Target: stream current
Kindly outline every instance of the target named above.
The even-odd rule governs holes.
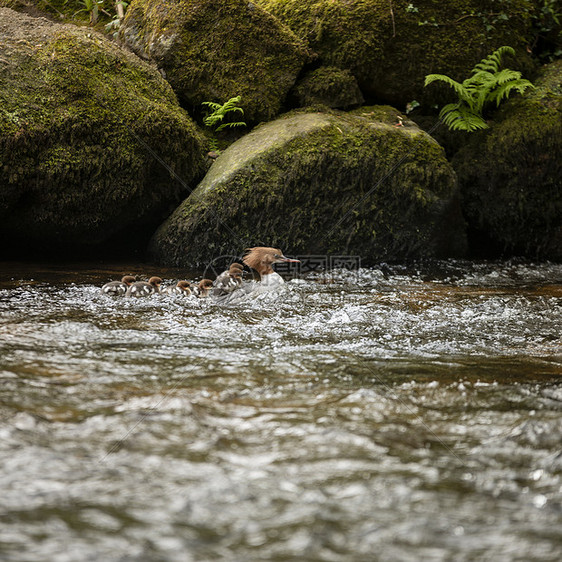
[[[219,306],[208,300],[158,296],[137,300],[102,296],[100,285],[125,273],[158,274],[173,283],[186,272],[135,266],[0,264],[0,559],[7,561],[275,561],[562,560],[562,265],[516,262],[447,262],[426,266],[397,266],[309,275],[288,280],[282,291],[233,306]]]

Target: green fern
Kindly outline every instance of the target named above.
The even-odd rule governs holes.
[[[241,100],[241,96],[237,96],[230,99],[222,105],[217,103],[208,101],[201,104],[207,106],[212,112],[206,115],[203,120],[204,124],[214,130],[215,133],[227,128],[232,128],[242,126],[246,126],[246,123],[242,121],[233,122],[231,121],[223,123],[224,118],[230,114],[237,112],[244,114],[243,108],[236,106]]]
[[[489,127],[482,115],[485,105],[495,102],[496,107],[514,91],[522,93],[529,88],[535,88],[530,81],[521,78],[521,72],[508,69],[500,69],[502,58],[505,54],[515,54],[514,49],[508,46],[503,46],[475,65],[471,72],[472,76],[460,83],[445,75],[437,74],[426,75],[424,87],[436,81],[441,81],[453,88],[458,97],[458,101],[444,106],[441,110],[439,115],[443,122],[452,130],[462,130],[470,132]]]

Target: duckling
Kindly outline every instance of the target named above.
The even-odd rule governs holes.
[[[243,265],[235,262],[230,265],[229,269],[223,272],[217,277],[213,283],[213,287],[211,291],[212,296],[217,297],[227,295],[242,285]]]
[[[208,296],[211,289],[213,285],[213,281],[209,279],[204,279],[199,282],[199,284],[193,288],[193,294],[199,298],[204,298]]]
[[[121,281],[112,281],[107,283],[102,286],[101,291],[104,294],[110,296],[121,296],[125,294],[129,286],[135,282],[135,277],[130,275],[126,275],[122,277]]]
[[[163,280],[159,277],[155,276],[150,278],[148,282],[136,282],[131,285],[127,290],[125,296],[128,297],[144,297],[152,295],[160,292],[160,286]]]
[[[191,288],[191,284],[185,280],[177,282],[176,286],[168,287],[165,288],[160,291],[163,294],[173,295],[190,296],[192,293]]]

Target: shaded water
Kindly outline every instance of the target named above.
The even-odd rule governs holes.
[[[229,307],[171,297],[135,301],[105,297],[98,292],[103,282],[134,270],[129,265],[118,270],[2,264],[0,280],[0,559],[9,561],[156,560],[168,561],[257,560],[355,561],[376,560],[560,560],[562,554],[562,265],[446,263],[431,271],[402,268],[342,271],[289,281],[281,295],[264,295],[255,301]],[[170,280],[183,277],[182,271],[163,271]],[[147,277],[155,272],[138,266],[135,271]]]

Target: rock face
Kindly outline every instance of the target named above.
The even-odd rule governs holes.
[[[202,265],[222,254],[237,254],[248,246],[269,245],[280,247],[288,253],[313,254],[323,253],[360,255],[366,263],[381,260],[435,256],[462,255],[466,249],[464,226],[456,196],[456,177],[441,148],[431,137],[406,120],[406,126],[397,127],[396,109],[390,108],[363,108],[358,114],[330,113],[302,113],[290,114],[259,127],[229,147],[215,162],[199,186],[158,230],[151,242],[150,255],[163,264],[185,266]]]
[[[120,33],[121,39],[139,55],[154,60],[165,73],[168,80],[182,102],[196,109],[205,101],[222,103],[235,96],[241,95],[246,121],[255,123],[275,117],[309,54],[303,43],[286,27],[253,3],[242,0],[135,0],[128,9]]]
[[[429,105],[449,100],[446,89],[423,89],[424,76],[431,73],[446,74],[456,79],[464,79],[475,64],[501,45],[510,45],[516,49],[520,63],[530,65],[526,49],[532,42],[529,3],[525,0],[514,0],[505,5],[494,0],[460,0],[453,2],[437,2],[433,0],[392,0],[351,0],[344,2],[328,0],[255,0],[258,4],[277,17],[309,45],[318,55],[324,65],[349,70],[357,80],[365,98],[402,107],[414,98]]]
[[[32,18],[7,9],[0,9],[0,100],[0,234],[4,248],[29,247],[54,251],[100,244],[120,232],[142,230],[143,226],[157,224],[188,192],[188,186],[199,181],[205,171],[204,142],[193,122],[179,106],[171,89],[156,70],[90,29],[55,24],[42,18]]]
[[[490,128],[471,138],[471,142],[457,153],[453,161],[459,177],[463,200],[463,205],[475,247],[483,253],[518,255],[562,261],[562,59],[544,67],[535,83],[537,88],[509,101],[497,115]]]

